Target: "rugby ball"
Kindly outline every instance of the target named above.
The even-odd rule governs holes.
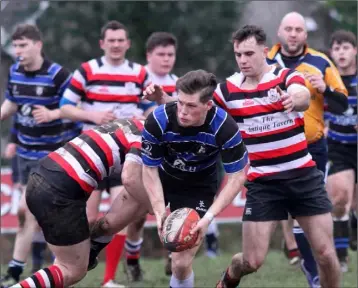
[[[192,248],[196,242],[198,237],[198,233],[191,235],[190,233],[191,229],[195,227],[196,223],[200,220],[200,216],[194,209],[188,208],[181,208],[172,212],[166,219],[163,225],[161,240],[163,244],[166,249],[172,252],[179,252],[187,250]]]

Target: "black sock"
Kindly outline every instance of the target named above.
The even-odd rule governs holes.
[[[36,272],[41,269],[44,259],[44,251],[46,250],[47,244],[46,242],[33,242],[32,245],[32,271],[33,273]]]
[[[139,259],[133,259],[127,258],[127,265],[134,266],[139,264]]]
[[[20,279],[20,275],[22,274],[25,264],[25,262],[20,261],[13,259],[9,262],[7,273],[9,275],[17,281],[21,280]]]
[[[357,229],[357,217],[355,211],[351,210],[350,215],[350,225],[351,229]]]
[[[335,246],[338,258],[341,261],[346,261],[348,255],[349,239],[349,227],[348,220],[343,221],[339,221],[335,220],[334,223],[334,236]]]
[[[91,268],[99,254],[110,242],[102,243],[104,242],[98,242],[92,239],[91,240],[91,246],[90,251],[89,262],[88,267]]]
[[[211,234],[206,234],[205,238],[206,242],[206,246],[207,250],[208,250],[212,251],[216,253],[218,248],[218,241],[216,235],[213,233],[209,233]]]
[[[231,278],[228,273],[229,267],[225,272],[222,279],[223,284],[224,282],[225,288],[234,288],[238,287],[238,286],[240,282],[240,280],[236,280]]]

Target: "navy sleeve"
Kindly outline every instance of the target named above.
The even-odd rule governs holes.
[[[221,155],[224,168],[226,173],[235,173],[243,170],[248,163],[248,153],[246,148],[242,140],[241,134],[238,126],[234,119],[230,115],[226,113],[226,118],[223,124],[220,128],[217,134],[217,137],[221,147]]]
[[[153,167],[157,167],[161,164],[163,160],[164,152],[161,141],[163,133],[163,124],[161,120],[162,117],[161,114],[164,113],[165,105],[162,105],[158,107],[147,117],[142,134],[142,154],[141,154],[144,165]]]

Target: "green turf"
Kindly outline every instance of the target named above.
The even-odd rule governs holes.
[[[242,281],[240,287],[308,287],[305,279],[301,271],[298,266],[290,266],[287,261],[282,252],[275,251],[271,251],[268,256],[264,265],[257,273],[246,276]],[[195,287],[214,287],[221,274],[231,259],[231,254],[226,253],[215,259],[210,259],[203,255],[196,258],[194,265],[195,279]],[[126,277],[123,273],[123,265],[121,264],[118,270],[117,277],[117,281],[130,287],[169,287],[169,277],[164,276],[164,260],[160,260],[142,259],[142,267],[145,272],[144,281],[134,284],[129,285],[126,282]],[[74,287],[99,287],[103,276],[104,266],[102,262],[96,269],[92,271],[78,284]],[[342,287],[357,287],[357,253],[351,253],[350,258],[350,268],[349,272],[343,275],[343,283]]]

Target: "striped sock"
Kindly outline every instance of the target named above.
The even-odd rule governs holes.
[[[349,214],[345,215],[341,218],[337,218],[335,217],[333,218],[334,222],[334,236],[335,246],[338,258],[341,261],[345,261],[347,260],[349,244]]]
[[[143,240],[142,238],[135,242],[127,239],[126,240],[125,244],[126,254],[127,264],[130,265],[137,265],[139,261],[140,256],[140,252],[141,246],[143,242]]]
[[[64,286],[63,276],[61,271],[58,266],[54,265],[53,265],[49,267],[38,271],[30,277],[29,277],[17,284],[11,287],[13,288],[63,288]]]

